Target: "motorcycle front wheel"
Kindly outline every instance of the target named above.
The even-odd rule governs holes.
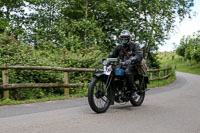
[[[88,101],[91,108],[94,112],[99,113],[103,113],[108,109],[110,105],[110,101],[108,97],[108,89],[106,89],[106,85],[105,81],[102,80],[102,79],[95,77],[91,82],[89,87],[88,90]]]

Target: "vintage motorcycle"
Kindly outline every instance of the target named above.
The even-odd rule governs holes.
[[[119,61],[118,58],[106,58],[108,59],[104,60],[102,64],[104,65],[103,69],[99,70],[98,70],[94,73],[94,77],[89,86],[88,91],[88,101],[91,108],[94,112],[98,113],[102,113],[106,111],[109,107],[110,105],[114,105],[114,102],[121,103],[125,103],[130,101],[130,103],[134,106],[140,106],[143,102],[145,97],[145,93],[147,86],[147,84],[149,81],[147,76],[141,75],[136,74],[134,78],[135,82],[131,84],[125,75],[125,70],[126,66],[124,62]]]

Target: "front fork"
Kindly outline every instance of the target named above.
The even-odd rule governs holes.
[[[108,94],[108,98],[110,102],[111,105],[114,105],[114,91],[113,87],[114,87],[113,83],[114,77],[112,74],[110,74],[107,79],[106,84],[106,91]]]

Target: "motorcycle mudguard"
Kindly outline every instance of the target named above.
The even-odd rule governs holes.
[[[103,77],[107,78],[109,76],[103,73],[96,73],[92,76],[96,77],[101,78],[99,77]]]
[[[144,79],[145,83],[150,84],[149,77],[148,76],[144,76]]]

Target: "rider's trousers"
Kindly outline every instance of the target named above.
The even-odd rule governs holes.
[[[128,79],[128,80],[134,87],[134,81],[135,83],[134,78],[134,72],[133,74],[134,70],[136,73],[136,70],[134,66],[132,65],[128,65],[125,70],[125,74]]]

